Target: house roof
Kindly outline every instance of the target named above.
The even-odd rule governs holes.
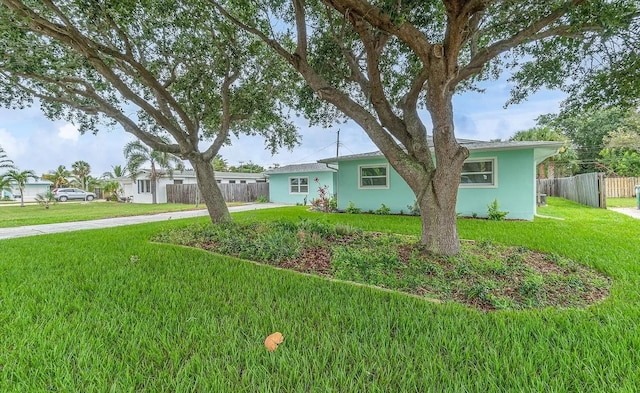
[[[45,185],[49,185],[49,186],[54,184],[53,182],[46,180],[28,180],[25,184],[25,186],[32,186]],[[10,181],[9,184],[13,186],[16,186],[17,184],[18,183],[14,181]]]
[[[265,174],[269,175],[274,174],[293,173],[310,172],[336,172],[337,168],[328,165],[323,163],[306,163],[302,164],[288,165],[272,169],[265,172]]]
[[[536,154],[536,161],[538,162],[548,157],[557,153],[557,150],[563,146],[564,142],[546,141],[495,141],[495,142],[464,139],[458,139],[458,143],[467,148],[472,152],[516,150],[529,149],[539,149],[545,152],[542,154]],[[359,160],[371,158],[384,158],[383,152],[378,151],[364,153],[323,159],[317,161],[321,163],[335,163],[341,161],[346,161]],[[429,138],[429,143],[432,150],[433,150],[432,138]]]

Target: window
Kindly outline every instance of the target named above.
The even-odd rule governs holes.
[[[496,161],[494,157],[489,159],[471,159],[464,162],[461,175],[461,187],[474,187],[483,186],[494,187],[496,184]]]
[[[236,180],[229,180],[229,182],[227,183],[231,184],[235,184],[236,182]]]
[[[240,180],[240,184],[246,184],[246,180]]]
[[[174,178],[173,183],[175,185],[179,185],[183,184],[183,180],[182,179],[178,180],[175,180]]]
[[[218,179],[215,181],[219,184],[221,184],[221,180],[219,179]]]
[[[389,188],[389,175],[388,164],[382,165],[375,165],[359,166],[359,188]]]
[[[289,178],[290,184],[290,193],[294,194],[297,193],[302,193],[307,194],[309,189],[308,182],[308,177],[291,177],[293,178]]]
[[[138,194],[146,193],[150,193],[151,191],[151,186],[150,188],[151,182],[150,180],[139,180],[137,181],[138,189]]]

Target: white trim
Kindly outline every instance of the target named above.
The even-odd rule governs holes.
[[[389,179],[389,164],[387,163],[385,164],[378,164],[358,165],[358,189],[364,189],[362,190],[373,189],[389,189],[390,184]],[[384,166],[386,173],[386,184],[383,186],[379,185],[363,186],[362,183],[362,169],[373,168],[380,168]]]
[[[151,192],[151,180],[149,179],[138,179],[136,183],[137,185],[138,194],[150,194]],[[148,191],[145,191],[146,187],[147,183],[148,185]],[[142,186],[141,187],[141,182],[144,182]]]
[[[290,195],[308,195],[309,193],[309,188],[310,186],[309,181],[309,177],[307,176],[293,176],[288,178],[288,190]],[[301,185],[299,181],[301,179],[306,179],[306,181],[307,191],[305,192],[300,191],[296,192],[292,192],[291,189],[292,186],[291,181],[293,179],[298,179],[298,183],[297,186],[299,191],[302,185]]]
[[[497,157],[477,157],[479,158],[467,159],[464,163],[482,162],[491,161],[492,163],[492,169],[491,173],[492,177],[492,183],[460,183],[459,188],[469,188],[473,189],[480,188],[498,188],[498,161]]]

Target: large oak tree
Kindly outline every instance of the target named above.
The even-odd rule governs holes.
[[[291,106],[286,102],[288,88],[293,85],[293,78],[287,78],[288,69],[282,59],[271,52],[258,40],[217,16],[209,2],[194,0],[129,0],[85,1],[81,0],[37,1],[1,0],[0,5],[0,103],[15,109],[39,100],[46,115],[53,119],[63,118],[74,122],[82,132],[97,132],[103,122],[118,124],[153,150],[170,153],[190,162],[196,172],[198,184],[212,220],[216,222],[230,220],[229,213],[215,180],[211,162],[220,149],[234,134],[245,133],[264,136],[267,147],[273,150],[281,146],[293,146],[297,140],[296,130],[283,114]]]
[[[258,36],[293,67],[305,80],[308,88],[302,92],[299,104],[314,121],[326,122],[333,110],[358,123],[415,193],[422,217],[422,243],[431,252],[451,255],[459,251],[455,206],[462,165],[470,152],[457,142],[454,127],[452,97],[456,93],[475,88],[478,81],[497,77],[508,69],[515,86],[511,101],[518,102],[540,87],[563,88],[583,97],[598,98],[593,92],[607,74],[611,84],[620,83],[625,89],[608,88],[601,98],[609,103],[630,95],[637,101],[638,91],[628,87],[634,83],[628,72],[637,73],[637,54],[629,54],[627,48],[637,47],[639,25],[637,0],[544,0],[536,1],[484,0],[367,0],[281,1],[211,0],[222,14],[244,30]],[[419,111],[426,107],[431,123],[428,128]],[[433,137],[433,152],[426,132],[431,129]]]

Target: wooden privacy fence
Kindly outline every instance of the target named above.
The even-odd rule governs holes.
[[[640,177],[607,177],[606,184],[606,193],[607,197],[612,197],[629,198],[636,197],[635,185],[640,185]]]
[[[269,193],[269,183],[263,182],[257,183],[218,184],[224,199],[227,202],[255,202],[261,195],[268,199]],[[196,184],[170,184],[166,186],[168,203],[175,203],[190,204],[203,203],[202,198]]]
[[[565,178],[547,179],[537,179],[537,192],[551,196],[561,197],[567,199],[575,201],[582,204],[594,207],[606,208],[606,181],[603,173],[588,173]]]

